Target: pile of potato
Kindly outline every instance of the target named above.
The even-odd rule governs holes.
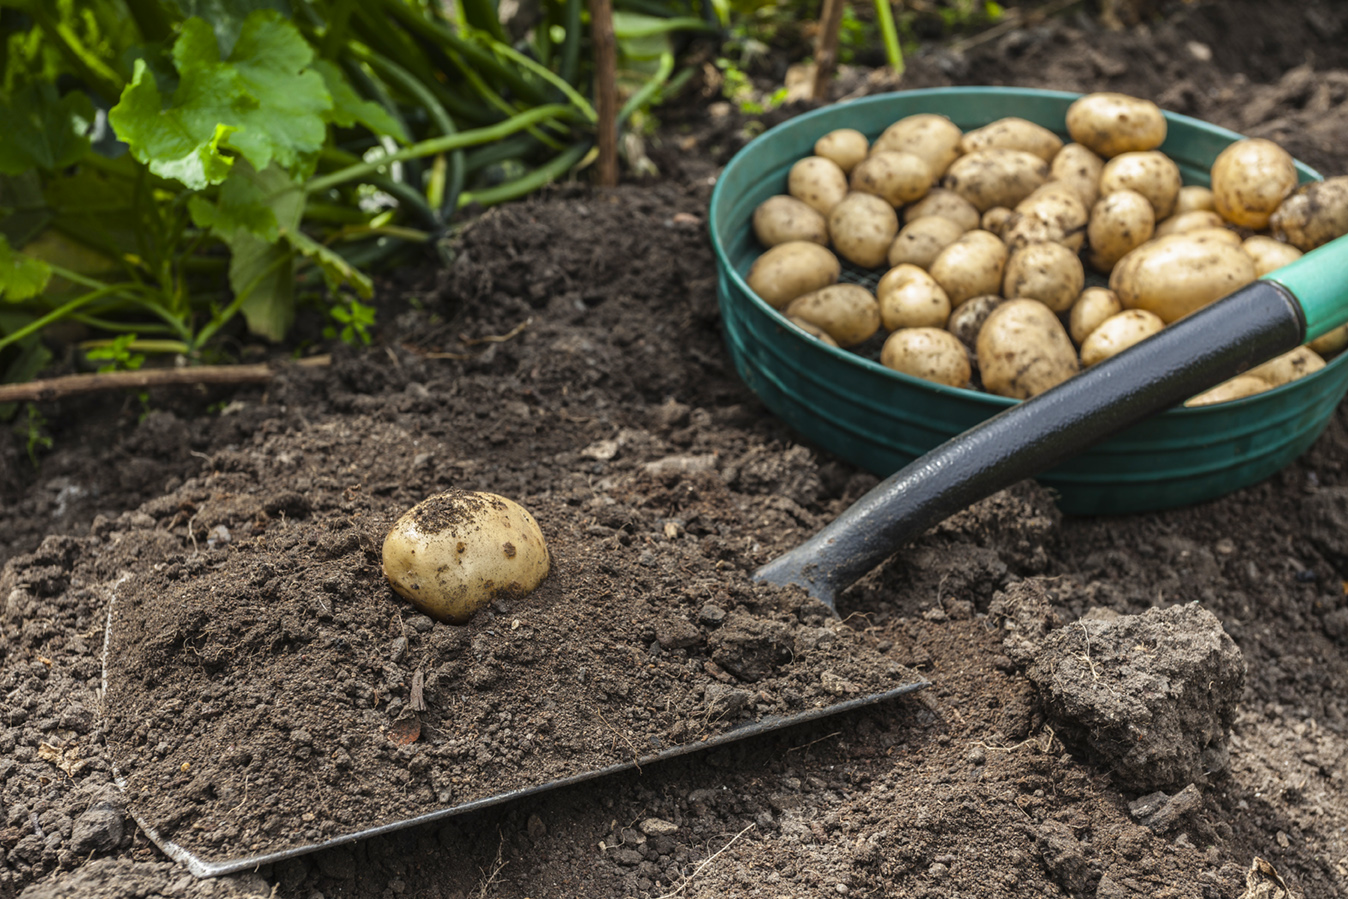
[[[1017,400],[1035,396],[1348,230],[1348,176],[1301,187],[1290,155],[1267,139],[1241,139],[1219,154],[1211,169],[1211,187],[1183,186],[1178,165],[1157,149],[1166,137],[1166,121],[1156,104],[1113,92],[1081,96],[1067,111],[1065,126],[1074,143],[1065,144],[1053,131],[1020,118],[1005,118],[966,133],[942,115],[915,114],[892,124],[872,144],[859,130],[839,129],[819,137],[813,153],[790,168],[786,193],[766,199],[752,216],[755,235],[766,248],[746,277],[752,290],[802,329],[835,347],[857,347],[886,329],[879,361],[892,369],[953,387],[976,387]],[[1323,368],[1324,356],[1348,346],[1347,326],[1188,401],[1199,406],[1252,395]],[[840,258],[862,269],[886,269],[874,291],[842,282]],[[1108,276],[1108,287],[1086,286],[1087,268]]]

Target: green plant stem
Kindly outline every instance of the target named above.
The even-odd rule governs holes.
[[[72,300],[43,316],[12,332],[0,337],[0,349],[39,331],[49,325],[104,297],[116,295],[128,290],[137,289],[137,285],[126,283],[102,285],[97,289]],[[66,278],[68,273],[52,265],[53,271]]]
[[[326,59],[335,59],[339,56],[338,51],[346,41],[351,14],[355,4],[355,0],[337,0],[333,7],[322,38],[319,51],[319,57]]]
[[[531,71],[555,87],[593,123],[597,121],[598,117],[594,107],[569,84],[547,69],[525,55],[502,43],[493,44],[494,50],[527,70]]]
[[[112,332],[127,331],[136,333],[161,334],[177,333],[173,329],[164,324],[153,322],[144,322],[130,323],[77,312],[69,316],[73,320],[85,324],[89,327]]]
[[[675,60],[673,53],[668,51],[661,54],[657,70],[645,84],[624,103],[618,114],[617,119],[619,124],[623,123],[630,115],[650,102],[655,95],[664,85],[674,70]]]
[[[714,32],[718,30],[701,19],[692,17],[663,18],[659,23],[646,23],[620,28],[615,24],[615,35],[620,40],[627,40],[645,38],[682,31]]]
[[[526,195],[559,178],[573,167],[590,149],[592,141],[588,138],[573,145],[560,155],[515,181],[480,191],[464,192],[460,199],[460,207],[475,203],[484,206],[490,206]]]
[[[876,17],[885,50],[887,64],[893,71],[896,77],[902,76],[905,70],[905,65],[901,47],[898,36],[890,0],[875,0]]]
[[[260,271],[235,296],[225,309],[213,316],[212,320],[205,325],[190,342],[189,351],[195,352],[211,339],[217,331],[235,317],[255,289],[284,265],[289,264],[294,258],[296,251],[291,249],[281,254],[270,264]]]
[[[172,25],[159,0],[124,0],[124,1],[144,40],[153,43],[166,42],[173,33]]]
[[[559,76],[568,83],[573,84],[577,83],[581,45],[583,34],[582,27],[581,0],[565,0],[563,19],[563,25],[565,36],[559,69]]]
[[[36,0],[22,7],[33,19],[85,82],[111,104],[118,102],[125,84],[124,79],[81,43],[78,38],[68,27],[52,16],[47,6],[47,0]]]
[[[496,6],[491,0],[459,0],[458,4],[464,19],[464,23],[469,27],[483,31],[496,41],[505,42],[507,37],[501,24]]]
[[[303,188],[307,194],[319,193],[357,179],[364,179],[392,163],[408,159],[415,159],[498,140],[545,120],[575,114],[574,108],[568,105],[550,104],[529,110],[497,125],[457,133],[416,143],[372,162],[362,162],[310,180]]]

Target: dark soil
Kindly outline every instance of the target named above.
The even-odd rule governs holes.
[[[56,447],[35,473],[16,437],[0,448],[0,870],[0,899],[54,897],[820,896],[1239,897],[1256,856],[1307,897],[1348,896],[1348,411],[1301,460],[1267,482],[1197,508],[1112,519],[1063,519],[1035,485],[1022,485],[963,512],[887,562],[843,597],[841,625],[795,593],[765,593],[747,580],[754,567],[808,537],[876,482],[875,478],[801,444],[737,382],[721,342],[704,212],[717,170],[745,140],[744,119],[689,105],[664,111],[665,129],[649,148],[663,178],[606,192],[574,184],[484,215],[462,233],[450,271],[411,271],[382,290],[379,346],[337,350],[331,368],[288,371],[264,390],[151,392],[147,405],[99,398],[42,404]],[[1115,34],[1080,16],[1013,31],[962,53],[912,58],[905,86],[978,83],[1121,90],[1281,144],[1328,175],[1348,172],[1348,35],[1339,5],[1182,4],[1169,19]],[[386,525],[417,500],[446,487],[492,490],[533,510],[554,550],[554,573],[537,594],[497,604],[462,630],[427,620],[380,583],[378,551]],[[163,855],[127,815],[134,808],[187,845],[246,853],[290,845],[721,733],[729,725],[899,684],[911,669],[933,684],[912,696],[411,829],[203,882]],[[1073,702],[1107,710],[1111,684],[1149,684],[1192,699],[1176,737],[1154,712],[1180,706],[1118,701],[1138,735],[1198,747],[1157,783],[1065,711],[1043,659],[1073,673]],[[111,605],[115,628],[106,693],[102,681],[103,631]],[[1148,647],[1202,645],[1219,651],[1146,659]],[[1232,639],[1245,668],[1241,689],[1232,658],[1205,613]],[[843,92],[875,89],[864,72],[844,72]]]

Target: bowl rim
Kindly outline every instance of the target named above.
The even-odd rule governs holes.
[[[721,279],[727,279],[762,312],[810,346],[879,376],[892,378],[906,385],[985,406],[992,413],[1015,405],[1023,401],[968,388],[952,387],[898,372],[866,357],[818,341],[757,295],[731,261],[715,213],[724,202],[725,175],[738,166],[747,165],[755,149],[774,136],[797,129],[813,119],[836,113],[840,106],[852,107],[890,103],[901,97],[919,100],[957,95],[1052,99],[1070,102],[1086,95],[1075,92],[1005,86],[974,86],[965,85],[888,92],[827,105],[792,117],[759,134],[737,152],[718,175],[709,203],[708,228]],[[1234,412],[1270,401],[1319,380],[1329,368],[1347,364],[1348,350],[1343,350],[1317,372],[1251,396],[1200,407],[1175,406],[1162,412],[1158,416],[1189,417]],[[1200,130],[1231,143],[1246,138],[1242,134],[1197,118],[1162,109],[1167,125],[1176,124]],[[1294,159],[1300,182],[1324,180],[1323,175],[1303,162]],[[927,110],[917,110],[904,115],[916,114]]]

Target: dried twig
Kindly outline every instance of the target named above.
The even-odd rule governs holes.
[[[613,25],[611,0],[589,0],[595,73],[595,110],[597,115],[598,157],[598,178],[600,186],[612,187],[618,184],[617,144],[616,40]]]
[[[662,895],[656,899],[671,899],[683,891],[694,879],[700,875],[705,868],[756,825],[751,823],[738,833],[720,849],[701,863],[692,874],[685,877],[682,883],[672,891]]]
[[[840,28],[845,4],[842,0],[823,0],[819,25],[819,32],[815,48],[815,71],[812,95],[815,100],[826,100],[830,80],[836,67]]]
[[[266,364],[219,365],[71,375],[16,384],[0,385],[0,403],[45,401],[103,391],[203,384],[232,385],[267,383],[283,369]],[[323,355],[300,360],[297,364],[308,367],[329,365],[332,357]]]

